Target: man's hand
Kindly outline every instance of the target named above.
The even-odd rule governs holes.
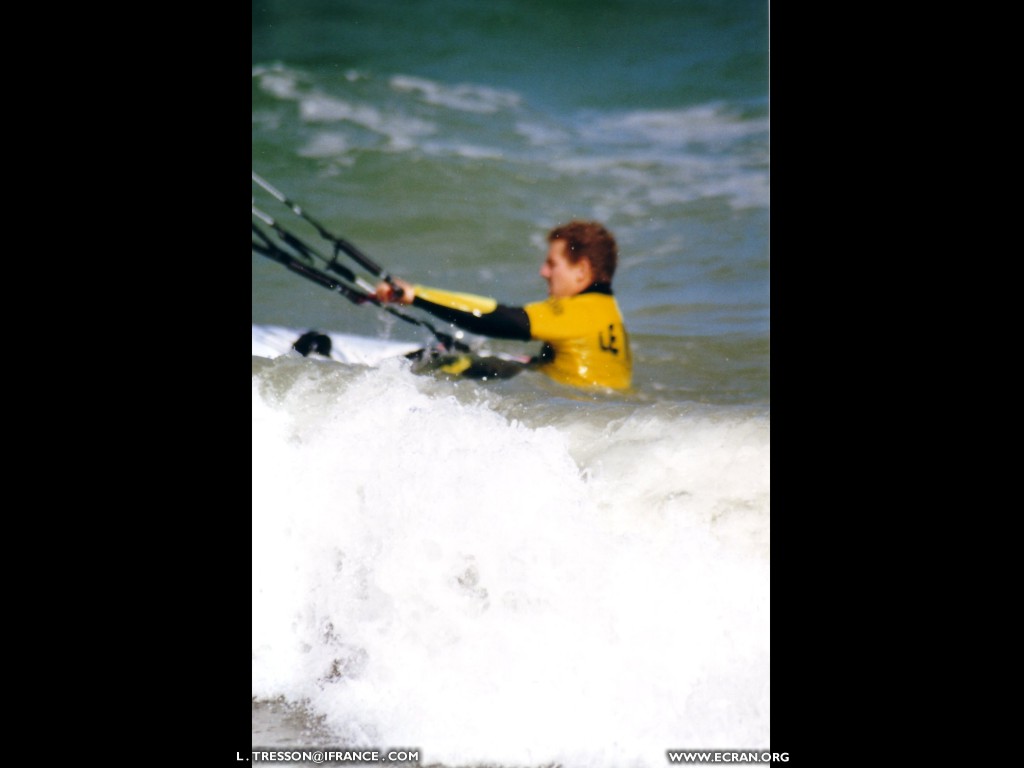
[[[415,296],[413,286],[405,281],[395,278],[392,282],[401,289],[401,296],[396,295],[396,291],[392,285],[386,282],[382,282],[377,285],[375,292],[378,300],[385,303],[390,302],[397,302],[403,304],[411,304]]]

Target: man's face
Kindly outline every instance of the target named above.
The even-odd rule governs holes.
[[[570,263],[566,254],[566,244],[564,240],[555,240],[549,244],[547,256],[540,269],[540,275],[547,281],[549,289],[549,298],[565,298],[576,295],[592,283],[590,263],[585,259],[581,259],[575,264]]]

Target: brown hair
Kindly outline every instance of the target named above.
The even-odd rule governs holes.
[[[548,233],[548,243],[562,239],[566,244],[566,252],[569,262],[574,264],[584,257],[590,264],[595,282],[611,283],[617,264],[617,244],[613,235],[601,224],[597,222],[575,220],[555,227]]]

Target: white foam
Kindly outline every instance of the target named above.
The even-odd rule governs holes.
[[[259,67],[253,69],[253,77],[258,78],[260,88],[264,91],[279,98],[289,100],[299,98],[298,74],[278,65],[271,67]]]
[[[699,143],[706,145],[732,144],[752,136],[768,134],[768,118],[757,120],[741,119],[719,104],[712,103],[694,107],[672,110],[642,110],[602,116],[581,125],[581,134],[592,140],[625,142],[654,143],[664,147]]]
[[[430,762],[465,763],[664,766],[666,749],[769,744],[769,574],[766,541],[718,525],[741,509],[749,529],[767,529],[768,427],[761,420],[644,409],[609,420],[568,405],[547,425],[531,426],[504,414],[500,393],[477,399],[461,386],[413,376],[396,360],[369,371],[283,358],[260,371],[253,381],[253,696],[305,700],[346,743],[416,745]]]
[[[515,93],[479,85],[467,84],[448,85],[421,78],[402,75],[397,75],[390,78],[391,87],[397,91],[418,93],[425,103],[441,106],[461,111],[486,114],[492,114],[502,109],[517,107],[521,98]]]
[[[350,145],[344,134],[339,132],[318,132],[302,147],[298,151],[299,156],[316,158],[341,156],[350,149]]]

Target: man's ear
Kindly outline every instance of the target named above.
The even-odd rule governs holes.
[[[592,265],[589,259],[581,258],[574,266],[579,267],[582,283],[580,287],[581,290],[591,285],[594,281],[594,273]]]

